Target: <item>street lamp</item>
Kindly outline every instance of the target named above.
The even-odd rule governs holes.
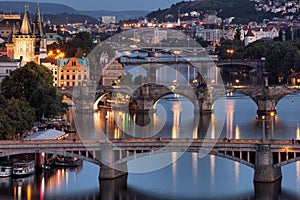
[[[263,135],[262,140],[263,144],[264,143],[266,138],[265,133],[266,135],[265,130],[265,115],[263,115],[262,118],[262,137]]]
[[[299,91],[300,79],[300,78],[297,78],[297,88]]]
[[[235,81],[238,86],[240,82],[240,81],[241,80],[237,79]]]
[[[273,112],[270,112],[271,122],[271,139],[274,139],[274,124],[275,112],[271,111]]]

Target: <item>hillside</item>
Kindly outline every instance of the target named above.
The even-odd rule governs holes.
[[[40,3],[40,10],[43,15],[45,20],[50,19],[52,23],[57,24],[65,23],[67,16],[68,18],[68,22],[72,23],[73,22],[83,22],[86,18],[90,22],[97,23],[98,19],[105,15],[112,15],[116,16],[117,20],[132,19],[141,17],[146,15],[150,12],[144,11],[108,11],[104,10],[86,11],[80,11],[68,6],[62,4],[52,3]],[[0,1],[0,13],[24,13],[24,7],[25,3],[18,1]],[[29,7],[29,13],[36,13],[37,4],[35,3],[26,3]]]
[[[268,13],[257,12],[254,8],[254,2],[249,0],[196,0],[198,1],[182,2],[173,5],[167,9],[154,11],[147,15],[148,18],[151,19],[155,18],[161,20],[165,20],[166,15],[173,15],[174,22],[178,17],[178,10],[180,10],[180,13],[184,13],[194,11],[201,12],[202,16],[209,11],[217,11],[219,17],[225,18],[234,16],[235,18],[234,23],[246,23],[250,21],[261,21],[265,18],[269,18],[275,15]]]

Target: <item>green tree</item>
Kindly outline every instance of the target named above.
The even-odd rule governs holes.
[[[1,85],[2,92],[6,99],[12,99],[10,98],[21,99],[25,99],[35,111],[36,120],[40,120],[40,117],[44,114],[45,118],[54,115],[58,115],[66,112],[67,104],[61,102],[62,98],[57,92],[56,89],[53,85],[53,79],[52,72],[47,68],[42,65],[39,65],[33,62],[29,62],[25,66],[18,69],[12,72],[10,76],[5,77]]]
[[[133,85],[133,80],[132,82],[133,76],[131,73],[127,72],[124,76],[121,77],[119,84],[124,86],[128,86]]]
[[[0,97],[0,139],[13,139],[15,135],[19,133],[21,137],[26,131],[30,131],[32,129],[34,122],[35,117],[34,112],[34,110],[33,110],[25,99],[18,99],[12,98],[6,101],[2,95]]]
[[[67,109],[68,108],[66,104],[62,102],[62,96],[57,94],[56,88],[52,87],[48,85],[44,85],[37,88],[30,97],[29,100],[30,104],[34,109],[35,107],[35,115],[38,120],[42,118],[42,116],[46,117],[60,115],[66,113]]]
[[[13,97],[17,99],[24,97],[27,101],[33,93],[39,86],[48,85],[52,85],[53,81],[53,76],[51,71],[46,67],[42,65],[39,65],[33,62],[29,62],[23,67],[19,68],[16,70],[12,72],[10,76],[6,76],[2,82],[1,87],[2,92],[4,96],[8,99]]]
[[[144,76],[140,75],[135,77],[133,82],[134,82],[135,85],[142,85],[142,83],[145,83],[146,79]]]

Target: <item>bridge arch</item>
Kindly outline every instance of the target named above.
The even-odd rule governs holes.
[[[98,108],[100,101],[108,99],[110,95],[109,93],[102,93],[104,94],[100,94],[99,97],[97,97],[93,105],[93,109],[96,110],[98,110]]]
[[[133,94],[136,105],[138,108],[138,100],[140,99],[147,103],[148,109],[153,109],[154,106],[164,97],[168,95],[175,94],[181,95],[182,96],[188,99],[194,106],[194,110],[197,111],[201,110],[201,105],[202,101],[201,97],[198,96],[202,94],[197,94],[194,88],[185,86],[176,86],[174,85],[169,87],[167,86],[156,84],[143,84],[145,85],[141,86],[134,91]]]

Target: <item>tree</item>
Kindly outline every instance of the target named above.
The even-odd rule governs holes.
[[[35,107],[35,115],[38,120],[42,118],[43,116],[47,118],[50,116],[54,116],[59,115],[66,113],[67,109],[68,108],[66,104],[62,102],[62,96],[57,94],[56,88],[52,87],[48,85],[44,85],[37,88],[30,97],[29,100],[30,104],[34,109]]]
[[[10,76],[5,77],[3,81],[1,86],[2,92],[6,99],[10,99],[12,98],[19,99],[23,99],[27,101],[32,108],[34,108],[36,120],[40,120],[41,116],[43,115],[47,117],[54,115],[58,115],[66,112],[67,104],[62,103],[62,97],[57,93],[56,89],[53,85],[53,79],[52,72],[47,68],[42,65],[39,65],[33,62],[29,62],[25,66],[18,69],[12,72]]]
[[[17,99],[24,98],[28,100],[32,94],[39,86],[46,85],[52,85],[53,83],[53,79],[52,72],[46,67],[42,65],[39,65],[33,62],[29,62],[23,67],[19,68],[11,73],[11,75],[5,77],[1,85],[1,88],[2,92],[6,99],[12,98],[13,97]]]
[[[141,85],[146,82],[146,78],[144,76],[140,75],[138,77],[137,75],[134,79],[134,85]]]
[[[34,122],[35,117],[34,114],[34,108],[33,110],[25,99],[18,99],[12,98],[8,100],[6,100],[1,94],[0,96],[0,139],[13,139],[15,135],[19,133],[21,137],[26,131],[30,131],[32,129]]]

